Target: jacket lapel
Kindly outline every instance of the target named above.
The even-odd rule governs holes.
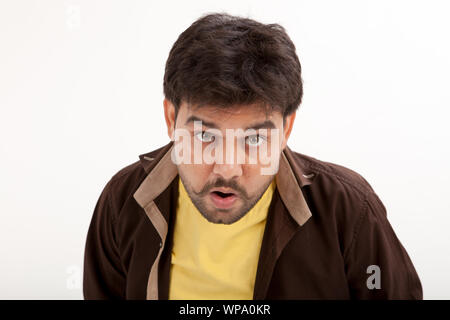
[[[311,182],[300,167],[295,167],[295,172],[289,159],[293,161],[293,155],[290,149],[286,148],[282,153],[278,172],[275,177],[277,184],[277,189],[273,196],[269,211],[259,258],[253,297],[257,301],[265,298],[275,265],[280,255],[287,244],[302,225],[312,216],[302,192],[301,187],[311,184]]]
[[[158,233],[161,239],[157,256],[150,270],[147,285],[146,300],[157,300],[159,296],[158,280],[159,276],[158,272],[160,259],[165,245],[168,231],[168,224],[170,217],[170,212],[167,205],[162,205],[158,206],[155,199],[158,198],[160,200],[163,192],[171,183],[178,173],[176,167],[171,160],[171,142],[153,159],[145,155],[141,157],[141,161],[150,161],[155,162],[154,166],[144,162],[144,169],[151,170],[134,194],[134,198],[143,209]]]

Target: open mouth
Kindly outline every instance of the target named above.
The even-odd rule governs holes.
[[[220,197],[222,198],[226,198],[230,196],[232,196],[235,194],[233,193],[225,193],[218,191],[213,191],[213,193],[214,193]]]
[[[227,193],[219,191],[215,191],[211,192],[210,195],[212,201],[215,206],[220,209],[226,209],[231,208],[235,201],[237,200],[238,196],[234,193]]]

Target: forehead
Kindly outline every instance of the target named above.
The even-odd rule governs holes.
[[[188,105],[183,103],[180,107],[178,115],[180,119],[180,125],[185,126],[189,126],[194,124],[193,120],[202,120],[203,124],[209,127],[214,127],[219,129],[230,128],[244,128],[251,127],[255,124],[269,126],[278,127],[282,125],[282,116],[280,112],[276,111],[269,111],[259,104],[243,105],[238,105],[229,107],[211,106],[212,105],[196,106]]]

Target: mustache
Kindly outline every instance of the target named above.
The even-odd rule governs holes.
[[[222,178],[218,178],[215,182],[211,182],[206,184],[198,194],[199,196],[203,196],[209,193],[211,189],[223,187],[232,189],[237,195],[242,195],[242,197],[248,199],[248,195],[245,189],[240,186],[239,185],[235,180],[230,180],[228,181]]]

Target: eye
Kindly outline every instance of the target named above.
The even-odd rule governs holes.
[[[246,143],[250,146],[257,146],[261,145],[261,143],[265,140],[266,140],[264,136],[258,135],[252,135],[247,137],[246,138]]]
[[[201,131],[203,132],[198,132],[193,135],[201,141],[204,142],[210,142],[214,141],[215,138],[213,134],[209,132],[205,131]]]

